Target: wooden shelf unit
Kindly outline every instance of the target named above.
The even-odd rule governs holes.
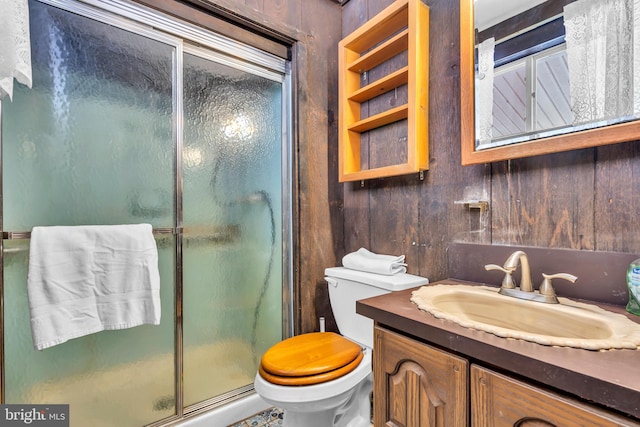
[[[429,8],[420,0],[397,0],[339,43],[339,181],[344,182],[408,174],[428,170],[428,79],[429,41]],[[407,120],[407,163],[368,169],[362,169],[360,156],[361,134],[401,120]],[[369,117],[361,118],[361,104],[404,85],[408,85],[408,103]],[[408,65],[365,86],[360,86],[360,75],[380,65],[406,51]]]

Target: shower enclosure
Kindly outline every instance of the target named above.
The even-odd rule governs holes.
[[[291,333],[290,200],[290,78],[286,60],[126,1],[30,0],[33,88],[15,87],[13,102],[5,101],[1,105],[2,183],[2,333],[1,387],[3,403],[69,404],[71,425],[79,427],[160,425],[249,393],[262,351]],[[151,223],[157,240],[161,280],[162,324],[87,335],[42,351],[33,350],[26,289],[30,229],[35,226],[111,224]]]

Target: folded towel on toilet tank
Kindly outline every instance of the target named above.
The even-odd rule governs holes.
[[[385,275],[402,274],[407,272],[404,254],[399,256],[378,254],[372,252],[364,248],[360,249],[344,256],[342,260],[343,266],[350,269]]]

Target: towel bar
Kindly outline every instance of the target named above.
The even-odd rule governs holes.
[[[3,231],[2,236],[3,240],[12,240],[29,239],[31,235],[31,231]],[[167,227],[160,228],[153,228],[153,234],[178,234],[179,228]]]
[[[230,243],[236,240],[241,234],[240,226],[236,224],[212,228],[199,229],[179,227],[175,228],[171,227],[161,227],[153,229],[153,235],[162,236],[157,239],[159,245],[164,245],[171,242],[165,236],[176,236],[179,234],[183,234],[183,243],[191,246],[196,245],[221,244]],[[2,233],[2,240],[26,240],[30,239],[31,231],[6,231]],[[20,247],[2,248],[3,254],[20,252],[28,250],[28,246]]]

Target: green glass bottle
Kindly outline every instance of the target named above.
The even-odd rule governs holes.
[[[632,262],[629,266],[627,273],[627,282],[629,293],[629,301],[626,307],[627,311],[636,315],[640,315],[640,258]]]

